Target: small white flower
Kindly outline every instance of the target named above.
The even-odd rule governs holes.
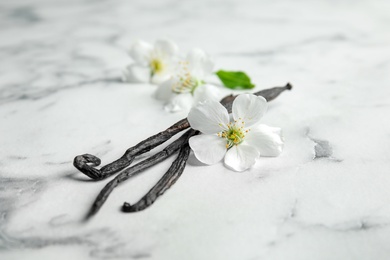
[[[174,42],[167,40],[159,40],[155,42],[154,46],[144,41],[137,41],[132,46],[129,53],[135,62],[127,67],[123,73],[123,80],[130,82],[150,82],[154,84],[158,84],[168,79],[172,73],[172,66],[178,53],[178,47]]]
[[[219,91],[216,86],[204,83],[206,78],[212,73],[214,64],[210,57],[203,51],[199,49],[193,49],[187,56],[185,60],[179,62],[174,74],[166,81],[159,85],[155,96],[157,99],[165,101],[165,108],[167,111],[174,112],[191,108],[195,104],[201,101],[210,100],[219,100]]]
[[[201,131],[203,135],[193,136],[189,141],[190,146],[198,160],[206,164],[215,164],[224,158],[224,162],[227,167],[237,171],[243,171],[248,169],[253,166],[259,156],[277,156],[283,151],[283,142],[280,128],[266,126],[258,123],[266,111],[267,107],[267,103],[265,99],[251,94],[242,94],[235,99],[232,106],[232,113],[233,121],[230,121],[228,111],[217,101],[213,101],[209,100],[199,104],[191,109],[188,116],[188,120],[192,128]]]

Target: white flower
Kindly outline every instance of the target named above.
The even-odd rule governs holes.
[[[123,80],[130,82],[150,82],[154,84],[160,83],[168,79],[172,73],[172,65],[176,58],[178,51],[178,47],[174,42],[167,40],[159,40],[155,42],[154,46],[144,41],[137,41],[132,46],[129,53],[135,62],[127,67],[123,73]]]
[[[179,62],[174,74],[171,78],[159,85],[155,96],[157,99],[165,101],[165,108],[167,111],[174,112],[189,108],[201,101],[210,100],[219,100],[219,91],[216,86],[204,83],[206,78],[212,73],[214,64],[210,57],[203,51],[199,49],[193,49],[187,56],[185,60]]]
[[[237,171],[243,171],[253,166],[259,156],[277,156],[283,151],[283,142],[280,128],[266,126],[258,123],[266,111],[267,107],[267,103],[265,99],[251,94],[242,94],[235,99],[232,106],[232,113],[233,121],[229,121],[229,115],[226,109],[217,101],[208,101],[200,103],[189,111],[188,120],[192,128],[201,131],[203,135],[194,136],[189,141],[190,146],[198,160],[206,164],[215,164],[224,158],[224,162],[227,167]]]

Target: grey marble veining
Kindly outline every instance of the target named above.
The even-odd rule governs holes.
[[[238,259],[242,260],[283,259],[390,259],[390,254],[390,188],[390,120],[390,62],[389,1],[232,1],[139,1],[18,0],[0,2],[0,259]],[[194,47],[201,47],[216,59],[216,69],[245,70],[257,85],[254,91],[291,82],[295,88],[271,103],[263,123],[283,128],[286,149],[279,158],[260,158],[254,169],[241,173],[231,172],[221,164],[206,166],[191,162],[176,184],[148,210],[134,214],[122,214],[120,208],[124,201],[136,202],[158,181],[170,164],[169,160],[117,187],[97,216],[87,222],[83,221],[91,204],[106,181],[94,182],[81,174],[71,165],[74,156],[85,153],[97,155],[105,164],[119,157],[129,147],[186,116],[184,112],[171,114],[164,112],[161,103],[152,97],[156,87],[146,84],[128,84],[121,81],[121,70],[131,62],[126,50],[135,39],[150,41],[168,37],[175,41],[184,52]]]

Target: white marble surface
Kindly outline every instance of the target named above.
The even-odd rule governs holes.
[[[390,56],[390,1],[206,1],[136,1],[17,0],[0,2],[0,259],[238,259],[243,260],[282,259],[390,259]],[[122,214],[119,209],[124,201],[136,202],[161,176],[169,165],[169,161],[123,184],[115,190],[99,214],[86,223],[81,220],[105,182],[91,182],[72,166],[73,156],[87,152],[99,156],[105,164],[120,156],[127,148],[148,136],[162,130],[183,117],[184,113],[168,114],[161,110],[162,105],[151,97],[155,87],[147,85],[130,85],[119,82],[120,70],[131,61],[125,52],[132,41],[138,38],[150,41],[167,36],[176,41],[184,52],[193,47],[202,47],[215,57],[217,68],[248,71],[257,85],[256,90],[292,82],[294,89],[273,101],[263,122],[283,128],[286,142],[284,154],[277,158],[262,158],[250,171],[239,173],[229,171],[220,164],[208,167],[189,165],[177,183],[149,209],[136,214]]]

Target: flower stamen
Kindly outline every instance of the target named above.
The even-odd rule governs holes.
[[[232,147],[233,145],[237,145],[243,142],[246,133],[248,133],[249,129],[244,130],[244,126],[243,128],[244,123],[242,120],[241,124],[242,123],[241,127],[236,125],[237,121],[235,119],[234,124],[228,123],[227,125],[228,129],[217,134],[217,136],[226,139],[226,148],[228,149]]]
[[[172,92],[179,94],[185,93],[189,93],[193,94],[195,90],[198,86],[202,84],[202,82],[193,77],[190,72],[188,67],[190,62],[186,61],[182,61],[178,63],[180,68],[178,74],[176,75],[177,79],[178,79],[174,85],[172,85]]]

